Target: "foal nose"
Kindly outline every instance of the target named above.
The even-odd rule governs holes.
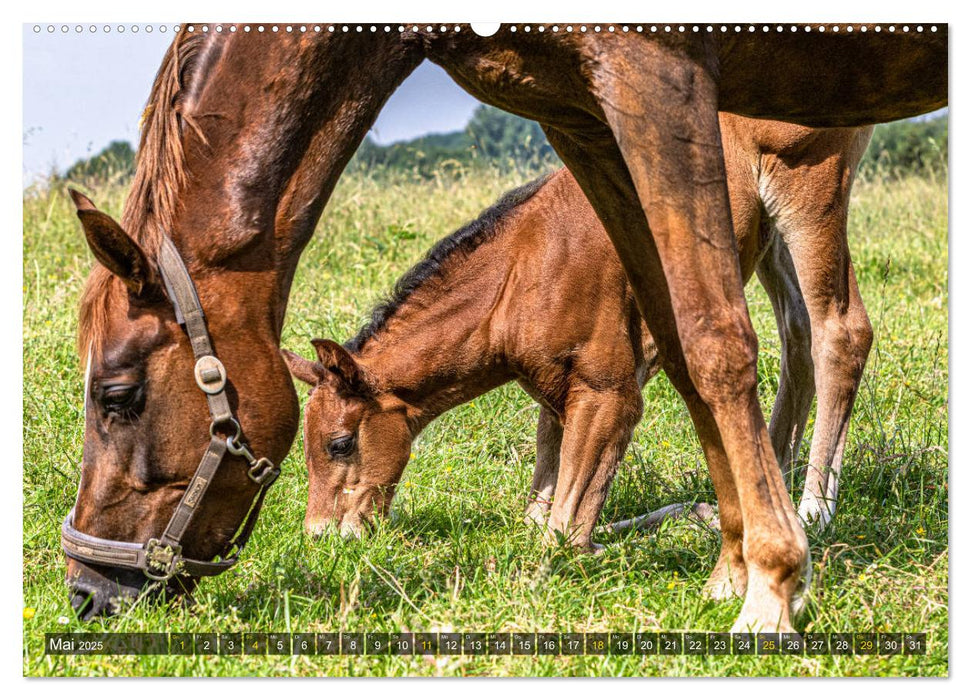
[[[333,519],[309,520],[305,523],[305,530],[313,539],[319,539],[323,537],[329,532],[336,532],[338,528],[337,522]]]
[[[361,539],[366,532],[368,522],[346,516],[339,520],[335,518],[309,521],[305,523],[305,529],[308,535],[315,539],[319,539],[330,533],[339,534],[344,540]]]

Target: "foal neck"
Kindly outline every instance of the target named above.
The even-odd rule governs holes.
[[[407,404],[410,421],[416,434],[435,418],[450,409],[475,398],[514,378],[502,350],[501,324],[497,311],[507,293],[508,269],[497,241],[490,241],[460,260],[456,260],[413,292],[379,331],[367,339],[355,355],[382,393],[391,394]]]
[[[524,265],[534,244],[519,234],[528,203],[554,176],[544,176],[509,192],[465,226],[438,242],[419,263],[400,279],[389,299],[373,310],[371,320],[345,347],[365,366],[382,391],[392,393],[408,404],[417,430],[448,409],[472,399],[514,378],[509,362],[508,329],[516,322],[511,311],[517,304],[507,302],[523,292],[518,285],[517,265]]]
[[[492,331],[494,302],[501,293],[501,278],[494,274],[479,277],[472,291],[467,285],[456,288],[451,283],[453,274],[416,292],[413,300],[398,312],[385,329],[369,341],[356,358],[374,380],[380,392],[393,395],[406,404],[412,429],[416,434],[438,416],[489,391],[512,378]]]

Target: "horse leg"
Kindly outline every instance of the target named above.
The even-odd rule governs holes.
[[[809,546],[783,482],[758,401],[756,386],[757,341],[747,312],[729,208],[717,113],[717,87],[709,70],[652,44],[630,46],[634,55],[603,56],[604,66],[595,73],[596,91],[613,139],[596,138],[591,129],[566,133],[550,129],[551,141],[571,170],[603,222],[628,275],[640,309],[660,349],[666,372],[685,400],[702,444],[719,501],[723,538],[722,551],[708,587],[716,597],[745,588],[745,602],[734,629],[791,629],[790,606],[798,606],[808,578]]]
[[[820,137],[819,146],[827,149],[832,156],[811,164],[807,164],[775,162],[760,187],[771,191],[767,199],[770,215],[790,254],[786,266],[776,265],[776,270],[785,273],[785,288],[791,288],[791,269],[795,272],[809,318],[811,358],[818,405],[805,488],[798,513],[805,524],[815,523],[821,530],[828,525],[835,511],[839,478],[850,416],[872,342],[872,331],[854,274],[847,241],[847,218],[853,175],[869,141],[872,128],[849,131],[835,131]]]
[[[641,247],[631,244],[628,254],[641,257],[641,266],[624,267],[634,286],[634,279],[639,279],[641,286],[654,285],[653,303],[645,304],[642,313],[660,350],[660,360],[668,376],[685,401],[702,445],[718,501],[722,540],[719,557],[705,587],[706,594],[715,600],[727,599],[737,595],[745,595],[747,587],[747,570],[743,554],[743,520],[738,494],[725,452],[721,446],[713,416],[696,389],[687,368],[687,362],[670,320],[663,338],[644,312],[673,315],[673,309],[662,307],[669,295],[662,268],[650,235],[645,234]],[[596,172],[587,170],[592,159],[586,155],[584,147],[564,134],[548,128],[547,136],[582,187],[609,233],[614,226],[624,231],[649,230],[627,170],[622,161],[607,170],[602,162]],[[618,148],[611,137],[589,149],[603,154]]]
[[[780,366],[779,387],[771,416],[769,431],[775,453],[785,480],[791,489],[791,477],[815,394],[812,348],[811,321],[799,284],[798,277],[787,246],[777,233],[773,232],[771,243],[756,269],[758,276],[772,303],[782,347]]]
[[[541,407],[537,430],[537,459],[525,517],[526,522],[544,526],[551,507],[558,476],[561,445],[563,437],[563,428],[555,414],[545,407]]]
[[[565,537],[570,544],[580,549],[594,550],[602,548],[592,541],[592,534],[611,483],[641,414],[643,401],[632,376],[631,386],[605,390],[592,390],[587,386],[571,391],[566,407],[558,474],[546,537],[553,543]]]
[[[808,237],[790,235],[790,247],[811,318],[812,350],[817,398],[817,409],[805,486],[798,514],[807,525],[814,524],[820,531],[826,528],[834,515],[838,496],[838,485],[850,417],[872,343],[873,333],[856,281],[846,240],[845,210],[828,226],[816,231],[816,235],[825,237],[822,243],[808,241]]]

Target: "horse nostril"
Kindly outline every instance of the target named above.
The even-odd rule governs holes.
[[[79,619],[83,621],[88,621],[95,613],[95,608],[96,592],[81,585],[74,584],[71,588],[72,595],[70,601],[71,605]]]
[[[334,521],[329,520],[325,520],[321,521],[316,521],[305,523],[305,529],[308,535],[315,539],[321,539],[328,531],[332,531],[336,529]]]
[[[341,524],[339,530],[341,537],[345,540],[360,540],[365,533],[361,521],[349,521],[345,519]]]

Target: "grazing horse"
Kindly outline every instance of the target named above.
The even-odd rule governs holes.
[[[906,117],[939,108],[947,103],[947,27],[912,33],[824,31],[787,25],[782,32],[529,32],[511,25],[484,39],[466,27],[389,32],[263,32],[239,24],[234,31],[180,31],[162,62],[148,105],[133,185],[119,225],[83,197],[76,200],[90,248],[100,264],[88,279],[81,306],[79,345],[89,364],[83,463],[77,503],[62,529],[74,606],[85,616],[111,609],[114,597],[133,597],[152,584],[180,590],[232,563],[252,524],[267,481],[258,483],[287,452],[297,427],[296,393],[277,348],[295,266],[339,175],[392,91],[425,58],[442,65],[459,84],[481,100],[539,121],[602,221],[631,282],[637,304],[660,349],[665,371],[686,401],[706,456],[720,506],[723,548],[708,587],[717,598],[744,592],[745,601],[735,627],[790,630],[790,603],[806,583],[808,544],[781,477],[756,395],[756,341],[746,309],[730,215],[717,111],[818,126],[855,126]]]
[[[332,525],[346,535],[358,535],[372,516],[386,514],[418,433],[439,414],[513,379],[541,404],[537,436],[537,464],[527,518],[547,526],[547,540],[556,542],[562,532],[578,549],[596,548],[591,538],[610,484],[642,412],[641,388],[660,368],[657,347],[635,304],[632,289],[605,231],[570,173],[565,169],[509,193],[477,219],[441,241],[397,283],[391,297],[373,310],[370,322],[343,347],[329,340],[313,340],[317,356],[314,362],[283,350],[292,374],[312,387],[303,422],[310,487],[305,527],[314,536]],[[873,336],[849,261],[845,229],[851,183],[873,129],[813,129],[722,114],[721,123],[730,196],[743,279],[756,270],[772,298],[783,343],[782,374],[770,431],[779,462],[790,465],[808,416],[816,376],[821,384],[818,426],[826,455],[842,452],[845,427]],[[803,501],[827,519],[835,505],[826,502],[821,480],[810,478]],[[561,466],[576,478],[557,483]],[[834,461],[831,483],[837,483],[839,464]]]

